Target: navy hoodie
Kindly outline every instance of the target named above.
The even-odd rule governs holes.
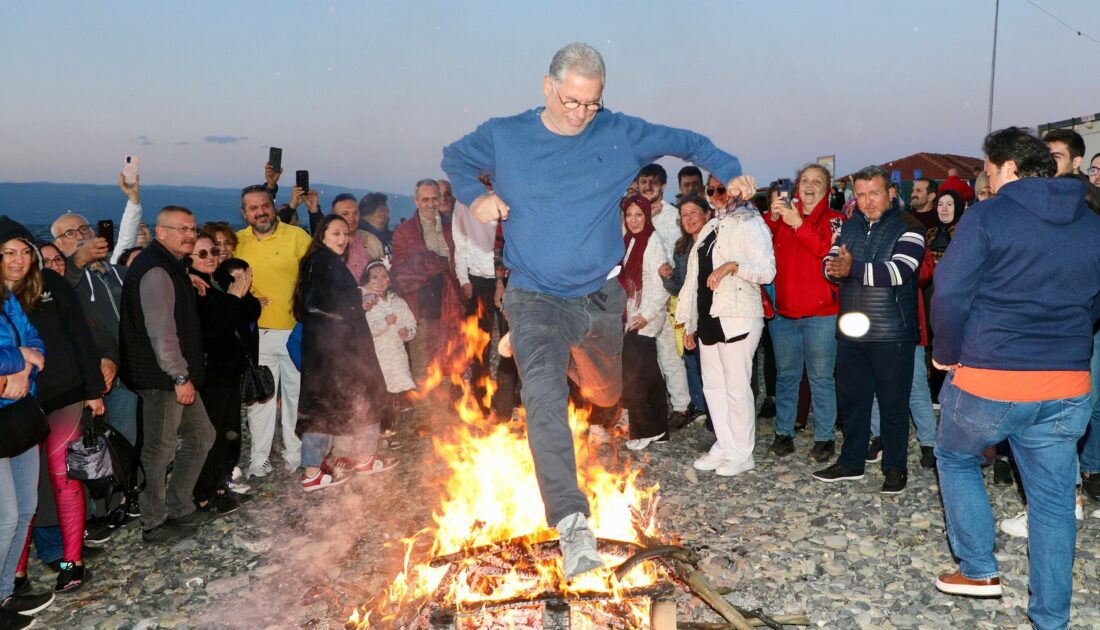
[[[962,217],[949,248],[937,266],[932,311],[934,338],[933,357],[939,364],[1012,371],[1089,371],[1093,340],[1093,324],[1100,316],[1100,218],[1085,204],[1085,185],[1077,179],[1028,177],[1003,185],[995,197],[971,207]]]

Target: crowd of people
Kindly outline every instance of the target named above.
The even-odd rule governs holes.
[[[561,531],[567,578],[600,565],[586,530],[587,500],[577,487],[571,436],[561,414],[569,397],[593,409],[586,438],[636,451],[659,447],[676,431],[704,419],[715,443],[693,466],[729,478],[754,469],[757,414],[776,417],[769,457],[795,457],[794,434],[810,424],[815,480],[832,483],[863,479],[868,464],[881,461],[883,494],[901,494],[908,484],[909,421],[916,425],[921,467],[939,469],[949,540],[961,569],[936,580],[939,590],[958,595],[999,596],[993,521],[980,468],[990,464],[994,483],[1014,484],[1014,467],[1028,498],[1026,510],[1000,524],[1008,535],[1031,535],[1031,619],[1038,628],[1064,628],[1069,616],[1076,519],[1085,518],[1084,497],[1100,502],[1100,339],[1093,327],[1100,313],[1099,153],[1081,174],[1085,143],[1074,131],[1056,130],[1042,138],[1013,127],[987,136],[983,172],[914,181],[907,205],[887,170],[870,166],[836,182],[827,168],[813,163],[760,192],[735,159],[697,135],[602,112],[603,63],[594,49],[571,44],[556,55],[545,84],[546,107],[481,129],[444,149],[443,167],[454,180],[421,179],[414,186],[415,214],[392,230],[386,195],[337,195],[325,214],[317,191],[293,187],[288,203],[277,206],[280,172],[266,165],[264,183],[242,189],[239,221],[198,224],[190,209],[169,204],[145,226],[139,181],[118,178],[126,203],[113,247],[79,214],[63,213],[51,226],[52,241],[39,242],[20,223],[0,217],[0,265],[5,286],[0,330],[0,409],[33,396],[51,430],[43,443],[0,461],[0,628],[26,629],[57,594],[79,590],[93,575],[87,564],[120,524],[138,518],[144,544],[174,543],[251,500],[249,480],[272,474],[276,427],[280,427],[281,463],[309,493],[392,468],[394,437],[432,363],[441,365],[464,316],[503,340],[463,368],[471,384],[491,375],[499,384],[483,412],[495,423],[525,418],[549,522]],[[110,501],[93,501],[67,472],[66,455],[98,417],[139,449],[145,482]],[[549,160],[562,138],[587,131],[586,142],[633,137],[640,155],[678,154],[713,170],[688,165],[678,172],[676,203],[666,201],[667,171],[607,154],[561,199],[550,195],[590,157],[590,147],[561,162]],[[32,542],[38,557],[58,572],[54,588],[36,593],[27,563]],[[611,194],[615,216],[552,215],[550,209],[585,206]],[[39,512],[39,485],[52,489],[56,520]],[[544,168],[533,170],[502,146],[523,145]],[[274,388],[243,387],[241,381],[266,378]],[[251,450],[241,453],[246,426]]]

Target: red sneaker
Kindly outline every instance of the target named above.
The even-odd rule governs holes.
[[[321,470],[312,476],[308,476],[304,473],[300,475],[300,481],[303,491],[309,492],[339,485],[345,483],[348,479],[348,477],[335,473],[331,473],[325,470]]]
[[[396,466],[396,460],[384,460],[373,454],[369,459],[356,465],[354,469],[357,473],[368,475],[378,473]]]
[[[950,594],[977,597],[1002,597],[1002,589],[998,577],[983,579],[971,579],[962,575],[960,570],[953,573],[940,575],[935,584],[939,591]]]

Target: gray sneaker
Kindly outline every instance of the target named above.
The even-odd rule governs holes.
[[[586,516],[579,512],[567,516],[557,523],[556,528],[559,533],[560,539],[559,544],[562,552],[565,577],[568,581],[576,576],[603,566],[603,562],[598,554],[595,537],[589,528]]]

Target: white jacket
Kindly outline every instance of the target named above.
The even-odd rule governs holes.
[[[627,296],[626,317],[627,324],[636,315],[640,315],[647,320],[647,324],[637,332],[643,336],[656,337],[660,332],[667,317],[665,309],[670,296],[665,289],[658,271],[659,267],[668,262],[664,246],[659,235],[655,231],[649,238],[643,258],[641,299],[637,302]],[[630,254],[629,249],[624,257],[624,263]],[[633,241],[629,247],[635,246]]]
[[[376,355],[383,373],[388,393],[394,394],[416,389],[416,385],[412,378],[404,340],[400,339],[399,332],[402,328],[408,328],[411,332],[409,340],[416,336],[416,322],[405,300],[391,292],[387,295],[381,297],[365,315],[373,337]],[[385,320],[390,313],[396,316],[396,324],[388,324]]]
[[[698,268],[698,250],[711,233],[717,231],[717,238],[711,253],[714,270],[728,262],[738,262],[737,274],[724,276],[715,290],[710,315],[714,317],[763,317],[763,310],[760,285],[770,283],[775,277],[775,262],[771,234],[759,212],[754,207],[742,206],[723,219],[713,219],[704,226],[697,237],[689,255],[685,281],[678,297],[676,323],[685,325],[685,333],[694,333],[697,328]]]

